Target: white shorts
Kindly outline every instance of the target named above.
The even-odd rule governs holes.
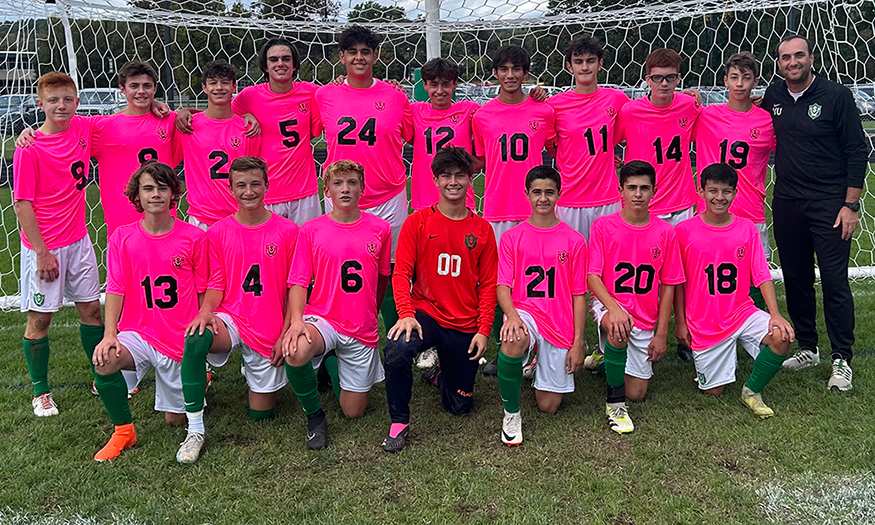
[[[536,322],[529,313],[520,309],[516,309],[521,319],[528,329],[529,333],[529,347],[523,361],[528,362],[532,351],[537,344],[537,360],[535,370],[533,387],[537,390],[562,394],[574,392],[574,374],[568,374],[566,368],[566,361],[569,349],[557,347],[540,335]]]
[[[627,356],[625,374],[640,379],[649,380],[653,375],[653,362],[648,361],[649,355],[648,348],[654,336],[654,330],[644,330],[634,327],[627,341]],[[599,347],[603,354],[607,341],[607,332],[602,326],[602,320],[607,313],[607,308],[592,294],[590,301],[590,311],[598,327],[599,341]]]
[[[181,375],[181,362],[175,361],[159,352],[149,343],[142,338],[139,333],[131,331],[123,331],[118,334],[118,340],[132,355],[136,371],[136,384],[139,384],[150,369],[155,368],[155,399],[154,410],[173,413],[185,413],[185,404],[182,390]],[[129,391],[132,385],[127,379]]]
[[[377,348],[366,346],[354,338],[338,333],[330,323],[321,317],[311,315],[304,318],[305,322],[314,326],[321,334],[325,343],[325,352],[312,360],[314,368],[319,366],[325,354],[333,350],[336,354],[338,359],[338,370],[340,386],[342,390],[359,393],[369,392],[373,385],[385,379],[384,371]]]
[[[214,314],[223,321],[229,334],[231,342],[231,349],[225,354],[208,354],[208,360],[212,366],[223,366],[227,361],[231,351],[240,349],[244,365],[244,376],[251,391],[257,393],[270,393],[277,392],[288,384],[288,379],[283,365],[276,367],[272,366],[269,359],[248,347],[243,341],[235,324],[232,317],[225,313],[221,312]],[[209,356],[214,356],[212,361]]]
[[[658,217],[664,220],[673,226],[677,226],[677,224],[683,221],[691,218],[695,216],[694,207],[691,207],[686,209],[673,212],[665,214],[658,215]]]
[[[737,361],[736,342],[740,344],[755,360],[763,346],[762,341],[769,333],[769,327],[770,315],[766,312],[757,310],[748,318],[740,328],[727,339],[711,348],[693,352],[699,388],[705,390],[714,388],[734,382]]]
[[[588,207],[570,207],[556,206],[556,214],[558,218],[580,233],[588,240],[591,227],[594,221],[599,217],[612,214],[621,210],[621,202],[616,202],[600,206]]]
[[[266,208],[274,213],[282,216],[293,221],[298,225],[302,225],[307,221],[317,217],[323,214],[321,202],[318,193],[312,195],[289,201],[265,205]]]
[[[770,239],[769,234],[768,227],[766,223],[755,223],[760,235],[760,238],[767,261],[771,259],[771,255]]]
[[[408,201],[405,189],[384,203],[364,210],[385,220],[390,223],[392,235],[391,259],[394,263],[396,249],[401,228],[408,215]],[[333,204],[330,198],[326,197],[324,201],[325,213],[330,213],[333,209]]]
[[[197,227],[204,231],[208,230],[209,226],[198,219],[192,215],[188,215],[187,221],[188,223]]]
[[[19,281],[21,298],[20,312],[31,311],[49,313],[56,312],[64,305],[64,298],[75,303],[84,303],[100,300],[100,283],[97,264],[93,246],[88,235],[69,245],[49,251],[58,259],[59,277],[50,283],[39,277],[37,267],[37,257],[35,252],[21,244],[20,277]]]
[[[522,221],[499,221],[495,222],[489,222],[489,223],[493,230],[495,236],[496,246],[499,246],[500,239],[503,234],[515,226],[519,225]]]

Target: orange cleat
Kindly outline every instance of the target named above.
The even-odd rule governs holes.
[[[130,448],[135,444],[137,439],[133,424],[134,423],[116,426],[114,432],[109,441],[94,457],[95,461],[102,462],[115,459],[125,450]]]

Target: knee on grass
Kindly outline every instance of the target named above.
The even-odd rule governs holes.
[[[708,395],[715,396],[721,396],[724,390],[724,386],[720,386],[704,390],[702,390],[703,393]]]
[[[184,426],[187,422],[186,413],[179,413],[165,412],[165,419],[166,423],[172,426]]]
[[[459,416],[469,414],[473,407],[473,393],[468,393],[448,392],[442,396],[442,408],[447,412],[453,415]]]
[[[553,415],[557,413],[561,405],[563,398],[563,394],[559,394],[551,392],[541,391],[536,391],[536,399],[539,410],[544,413]]]

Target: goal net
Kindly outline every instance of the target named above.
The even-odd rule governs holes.
[[[604,42],[606,57],[600,83],[625,88],[632,97],[642,96],[643,61],[650,51],[663,46],[677,49],[683,57],[683,87],[722,86],[722,64],[733,52],[751,50],[763,63],[763,84],[775,80],[774,54],[780,38],[792,31],[810,37],[815,47],[817,71],[826,77],[857,88],[858,105],[869,133],[875,134],[875,103],[872,88],[875,77],[875,4],[870,0],[735,0],[339,0],[226,0],[48,0],[0,0],[0,95],[32,94],[38,75],[55,69],[70,73],[81,88],[115,87],[117,68],[130,59],[147,60],[160,74],[159,96],[175,107],[206,103],[200,91],[200,67],[214,59],[227,59],[238,71],[240,88],[264,80],[255,60],[257,50],[267,38],[282,36],[294,42],[303,58],[298,78],[324,84],[344,72],[337,59],[336,36],[351,22],[367,25],[384,37],[374,75],[412,84],[415,69],[438,54],[459,63],[463,95],[485,102],[491,92],[483,87],[492,81],[489,56],[504,43],[524,46],[532,54],[531,81],[546,87],[567,88],[573,80],[564,69],[564,49],[573,37],[587,33]],[[17,131],[14,118],[0,116],[0,228],[0,308],[17,308],[19,261],[18,230],[11,199],[13,136]],[[861,230],[853,239],[851,274],[856,277],[875,277],[875,199],[868,190],[864,195]],[[106,232],[95,183],[88,186],[89,226],[104,271]],[[317,145],[317,163],[324,158],[323,146]],[[773,255],[772,266],[779,271],[780,261]],[[722,102],[719,90],[709,101]]]

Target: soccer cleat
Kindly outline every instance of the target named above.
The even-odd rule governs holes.
[[[774,415],[774,411],[763,402],[760,393],[755,393],[746,386],[742,387],[741,399],[742,403],[749,408],[752,413],[761,419],[765,419]]]
[[[692,349],[684,344],[680,342],[677,343],[676,351],[678,358],[683,362],[694,362],[694,357]]]
[[[407,438],[409,433],[409,427],[405,428],[394,438],[387,435],[382,442],[382,447],[385,452],[396,453],[401,451],[405,447]]]
[[[33,398],[32,405],[34,414],[38,417],[46,417],[58,415],[59,411],[57,406],[53,400],[51,392]]]
[[[204,434],[192,432],[188,432],[186,438],[181,444],[176,456],[177,462],[181,464],[193,464],[199,459],[200,453],[204,444]]]
[[[91,390],[91,394],[96,397],[99,397],[99,393],[96,386],[96,381],[92,380]],[[130,398],[130,393],[129,395],[129,400]]]
[[[205,395],[208,392],[212,382],[212,378],[213,374],[212,370],[207,370],[206,373],[207,379],[207,383],[205,391]],[[139,389],[135,389],[132,393],[136,393]]]
[[[832,366],[832,373],[828,382],[828,389],[832,390],[847,391],[852,390],[852,370],[847,361],[841,358],[833,359]]]
[[[584,369],[596,373],[600,367],[603,369],[604,357],[602,353],[595,351],[590,355],[585,358],[583,366]]]
[[[440,373],[440,367],[436,366],[421,373],[420,378],[426,383],[433,386],[438,386],[438,377]]]
[[[629,433],[635,429],[632,421],[628,414],[628,410],[625,402],[621,402],[617,403],[606,403],[606,415],[609,421],[610,429],[620,434]]]
[[[503,421],[501,438],[503,443],[509,446],[516,446],[521,444],[523,440],[521,412],[511,413],[506,412]]]
[[[497,364],[497,357],[491,361],[484,366],[482,372],[484,376],[497,376],[498,367]]]
[[[784,361],[783,368],[790,371],[798,371],[818,365],[820,362],[819,352],[817,348],[813,350],[804,348],[800,348],[798,351]]]
[[[94,456],[94,461],[101,462],[117,459],[122,451],[129,449],[135,444],[137,440],[132,422],[131,424],[115,426],[115,430],[107,444]]]
[[[321,423],[316,428],[311,431],[308,430],[305,437],[305,443],[307,447],[313,450],[319,450],[323,449],[327,446],[328,436],[328,430],[327,419],[323,419]]]
[[[422,369],[430,369],[435,367],[438,361],[438,356],[437,352],[435,348],[431,348],[422,352],[419,356],[416,363],[417,368]]]
[[[523,378],[527,380],[533,380],[535,374],[538,356],[536,351],[533,355],[531,362],[523,367]]]

